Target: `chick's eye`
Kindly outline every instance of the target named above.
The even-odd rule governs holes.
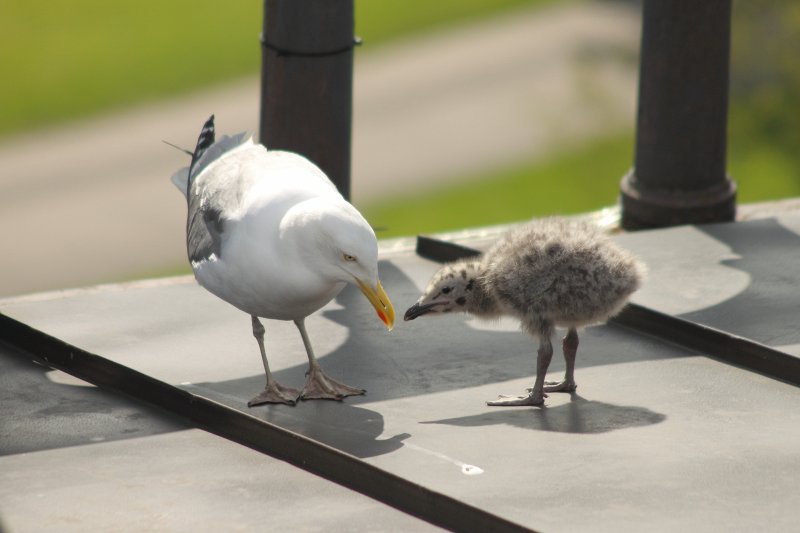
[[[444,294],[449,294],[451,292],[452,288],[450,287],[444,287],[441,292]]]
[[[357,258],[356,257],[345,253],[344,255],[343,253],[343,259],[348,262],[356,262],[357,260]]]

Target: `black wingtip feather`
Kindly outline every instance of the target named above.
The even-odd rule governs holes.
[[[191,177],[191,172],[197,162],[205,151],[207,149],[215,143],[215,136],[214,115],[212,114],[204,124],[198,138],[197,144],[193,154],[189,170],[189,174]]]

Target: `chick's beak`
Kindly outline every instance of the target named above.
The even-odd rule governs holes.
[[[404,320],[407,321],[413,320],[419,317],[432,311],[440,302],[433,302],[425,304],[421,304],[417,302],[407,310],[404,316]]]
[[[395,312],[392,303],[378,280],[375,289],[360,279],[356,279],[359,288],[375,309],[379,317],[384,323],[389,331],[393,330],[395,318]]]

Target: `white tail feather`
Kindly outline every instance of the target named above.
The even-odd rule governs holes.
[[[208,148],[197,161],[192,169],[192,177],[197,176],[211,163],[229,151],[239,146],[246,144],[253,144],[252,137],[248,137],[246,131],[233,136],[224,136]]]
[[[196,162],[192,169],[192,176],[196,176],[212,162],[220,157],[224,154],[239,146],[247,144],[253,144],[252,137],[248,137],[246,131],[233,136],[224,136],[208,148]],[[189,171],[189,167],[184,167],[172,175],[170,179],[175,186],[188,198]]]

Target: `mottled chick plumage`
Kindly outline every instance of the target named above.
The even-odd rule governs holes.
[[[537,380],[529,394],[523,397],[503,398],[489,405],[538,405],[543,403],[544,391],[574,390],[574,353],[577,349],[577,327],[603,322],[621,310],[631,294],[639,288],[644,275],[644,267],[632,254],[618,246],[597,228],[585,223],[555,217],[529,223],[506,234],[481,256],[444,265],[434,276],[419,301],[406,312],[406,321],[430,313],[466,312],[484,318],[511,316],[520,320],[523,330],[539,338],[540,344]],[[546,387],[543,380],[552,352],[551,337],[556,326],[566,327],[568,331],[564,346],[567,371],[564,382]]]

